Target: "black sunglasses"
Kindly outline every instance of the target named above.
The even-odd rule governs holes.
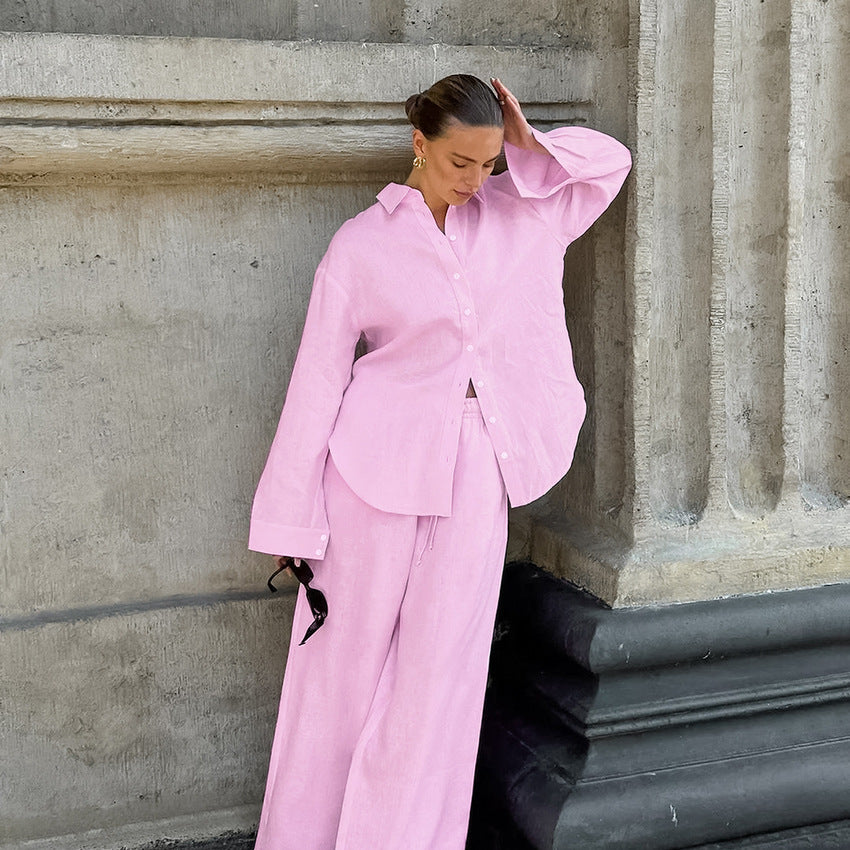
[[[308,586],[315,576],[305,560],[301,559],[299,564],[296,564],[294,559],[288,557],[283,561],[281,566],[269,577],[267,584],[272,593],[278,590],[271,581],[281,572],[290,569],[300,583],[304,586],[307,600],[314,618],[299,645],[303,645],[323,624],[328,614],[328,607],[326,598],[320,590]]]

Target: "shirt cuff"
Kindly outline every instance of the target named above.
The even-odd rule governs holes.
[[[511,178],[521,197],[536,198],[548,198],[571,184],[600,178],[608,173],[630,168],[631,158],[628,149],[611,137],[586,127],[561,127],[547,133],[531,128],[533,136],[548,151],[549,157],[538,151],[530,151],[505,143],[505,153]]]
[[[258,520],[252,520],[250,528],[248,548],[253,551],[260,552],[277,556],[282,555],[310,560],[320,560],[324,559],[330,531],[326,528],[308,528],[285,526]]]

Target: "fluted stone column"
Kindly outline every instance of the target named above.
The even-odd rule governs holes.
[[[694,600],[850,580],[850,309],[848,158],[848,3],[687,1],[632,3],[630,135],[635,165],[629,188],[625,284],[612,309],[610,299],[578,307],[578,325],[591,324],[589,395],[594,414],[586,426],[577,467],[558,492],[541,504],[529,525],[525,554],[616,607]],[[623,317],[620,351],[601,348],[613,328],[612,315]]]

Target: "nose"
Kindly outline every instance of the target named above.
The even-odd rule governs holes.
[[[470,175],[469,187],[469,191],[475,192],[480,188],[488,175],[487,169],[481,167],[472,175]]]

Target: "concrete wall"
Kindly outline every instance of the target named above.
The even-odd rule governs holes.
[[[339,223],[368,204],[386,180],[403,178],[409,165],[409,135],[401,104],[408,94],[455,70],[498,75],[513,86],[540,127],[571,121],[588,121],[626,138],[626,18],[620,14],[617,49],[591,50],[602,19],[551,13],[548,4],[531,4],[499,38],[522,43],[539,30],[554,44],[568,25],[583,32],[556,49],[491,46],[495,34],[471,30],[479,46],[431,46],[452,30],[439,10],[405,11],[404,44],[272,42],[278,25],[256,5],[239,22],[264,24],[265,31],[226,30],[265,40],[188,39],[26,32],[0,35],[0,432],[2,466],[0,638],[0,749],[0,847],[109,847],[169,836],[251,827],[258,814],[287,642],[293,592],[271,597],[265,587],[269,559],[245,550],[251,496],[272,436],[299,337],[314,267]],[[84,16],[85,6],[27,4],[20,27],[145,31],[135,6],[115,20]],[[572,291],[588,290],[595,249],[583,248]],[[177,6],[156,26],[181,32],[190,8]],[[228,26],[228,18],[193,14],[199,31]],[[623,223],[625,204],[611,214]]]

